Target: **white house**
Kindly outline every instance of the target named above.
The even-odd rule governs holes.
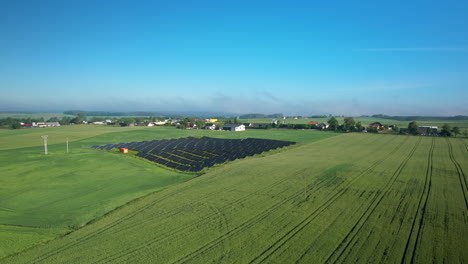
[[[216,124],[212,123],[208,123],[205,125],[205,129],[214,130],[215,130],[216,126]]]
[[[245,131],[245,125],[241,124],[224,124],[221,128],[222,130],[233,131]]]

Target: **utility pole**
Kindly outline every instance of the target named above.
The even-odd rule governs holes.
[[[45,155],[49,154],[48,153],[47,146],[47,141],[48,135],[45,135],[41,137],[44,139],[44,143]]]
[[[69,153],[69,144],[68,137],[66,137],[66,152]]]

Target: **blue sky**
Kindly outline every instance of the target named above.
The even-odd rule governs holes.
[[[118,111],[208,111],[242,113],[282,113],[296,115],[330,114],[343,115],[356,115],[381,113],[393,115],[468,115],[468,1],[329,1],[223,1],[219,0],[167,1],[75,1],[5,0],[0,3],[0,111],[58,111],[74,109]]]

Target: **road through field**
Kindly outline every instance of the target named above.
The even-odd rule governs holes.
[[[241,263],[366,263],[370,262],[393,263],[425,263],[430,262],[463,263],[468,261],[468,254],[465,249],[468,244],[468,211],[466,203],[466,178],[468,158],[465,142],[458,139],[381,135],[348,134],[310,143],[265,157],[255,157],[236,161],[213,169],[206,174],[149,196],[113,212],[98,221],[64,237],[4,260],[7,263]]]

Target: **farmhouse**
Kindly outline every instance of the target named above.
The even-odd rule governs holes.
[[[234,131],[245,131],[245,125],[241,124],[224,124],[221,128],[221,130]]]
[[[32,125],[34,127],[44,128],[45,127],[51,127],[60,126],[59,122],[39,122],[37,123],[33,122]]]
[[[316,121],[309,121],[308,124],[313,125],[319,126],[318,125],[320,124]]]
[[[326,122],[322,122],[324,123],[321,123],[317,126],[321,129],[327,129],[329,126],[330,125]]]
[[[212,123],[208,123],[205,125],[205,129],[214,130],[216,129],[216,124]]]
[[[383,130],[386,128],[379,122],[375,122],[370,124],[369,123],[369,127]]]

